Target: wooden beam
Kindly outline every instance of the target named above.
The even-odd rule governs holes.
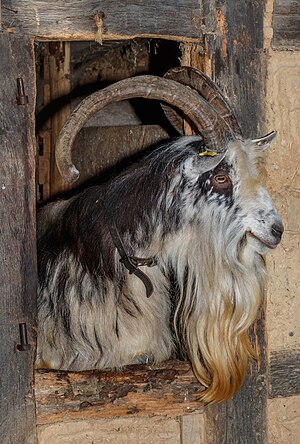
[[[96,34],[99,28],[99,20],[97,28],[95,20],[96,14],[100,15],[102,22],[100,32],[102,40],[118,40],[136,37],[156,37],[172,39],[183,41],[198,41],[200,32],[200,13],[199,2],[195,0],[176,1],[176,0],[134,1],[113,2],[109,0],[84,0],[84,6],[82,0],[2,0],[2,30],[10,33],[31,34],[41,39],[78,40],[95,40]]]
[[[152,415],[184,416],[182,434],[188,438],[191,434],[191,424],[203,438],[200,442],[213,443],[225,443],[238,442],[242,436],[244,443],[252,443],[257,435],[257,442],[263,442],[266,427],[261,427],[262,418],[266,419],[262,412],[266,387],[266,379],[262,376],[265,371],[264,350],[260,349],[259,363],[252,362],[243,388],[233,399],[219,405],[205,407],[197,400],[199,392],[203,389],[196,379],[188,362],[171,361],[157,365],[140,365],[128,366],[119,372],[105,371],[92,371],[76,372],[41,370],[35,372],[35,391],[37,411],[37,423],[41,425],[70,420],[91,419],[117,417]],[[271,364],[271,373],[270,378],[272,386],[270,397],[296,395],[299,377],[297,369],[300,353],[294,350],[289,356],[281,354]],[[205,417],[196,416],[189,421],[190,413],[204,413]],[[259,326],[262,328],[262,319]]]
[[[0,67],[1,89],[0,112],[0,209],[0,258],[0,345],[0,437],[2,443],[26,444],[35,442],[35,409],[33,391],[33,366],[35,351],[36,311],[36,282],[37,278],[35,228],[35,136],[34,119],[35,97],[35,69],[33,43],[28,37],[0,33]],[[19,324],[26,324],[30,348],[21,346]],[[23,78],[24,94],[17,105],[17,78]]]
[[[283,350],[276,352],[272,352],[270,356],[270,369],[269,392],[269,398],[282,397],[287,397],[296,395],[300,395],[300,350],[294,349],[289,350]]]
[[[265,0],[259,0],[252,2],[245,0],[226,0],[222,2],[215,0],[203,0],[203,23],[202,27],[203,37],[203,59],[202,70],[218,84],[233,108],[243,131],[245,137],[254,138],[265,130],[264,125],[265,120],[264,115],[266,67],[266,57],[264,51],[263,21],[265,4]]]
[[[160,365],[135,365],[126,367],[121,372],[97,371],[71,372],[40,370],[35,373],[35,390],[37,414],[37,424],[44,424],[62,421],[85,419],[93,419],[107,417],[157,415],[177,416],[201,411],[202,405],[197,399],[200,392],[203,388],[196,379],[188,362],[171,361]]]
[[[299,1],[295,0],[275,0],[274,4],[273,19],[273,34],[272,47],[278,49],[285,49],[299,48],[300,44],[300,5]]]
[[[70,51],[70,42],[50,42],[46,51],[44,57],[48,59],[45,64],[50,67],[49,68],[50,103],[60,102],[60,106],[53,115],[51,119],[51,157],[50,192],[51,196],[54,196],[61,192],[65,192],[70,189],[70,185],[63,180],[57,168],[55,157],[55,143],[63,126],[71,112],[71,100],[70,96],[71,88],[70,63],[71,56]]]
[[[222,3],[215,0],[203,0],[203,52],[200,66],[202,70],[218,83],[224,94],[228,97],[231,104],[241,125],[245,137],[255,137],[263,130],[264,120],[263,105],[265,101],[265,74],[266,64],[263,46],[263,21],[265,4],[263,0],[252,2],[245,0],[226,0]],[[252,362],[249,366],[247,376],[242,388],[232,399],[219,405],[210,406],[205,410],[206,426],[206,439],[209,444],[225,443],[262,444],[267,442],[266,426],[267,422],[266,412],[267,406],[267,372],[264,310],[256,323],[253,332],[253,342],[256,346],[259,357],[258,362]]]

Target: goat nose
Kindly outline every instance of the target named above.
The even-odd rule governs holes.
[[[273,236],[280,240],[282,236],[284,229],[284,227],[282,223],[281,222],[277,222],[272,225],[271,230]]]

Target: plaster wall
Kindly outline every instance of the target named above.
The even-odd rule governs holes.
[[[267,127],[278,131],[277,141],[270,149],[268,156],[268,185],[273,198],[282,217],[285,227],[285,231],[282,242],[275,251],[267,256],[267,263],[269,275],[267,302],[267,328],[269,353],[280,350],[300,348],[300,300],[299,296],[300,242],[300,146],[299,142],[300,122],[300,52],[272,51],[269,58],[267,84]]]
[[[179,421],[162,417],[144,418],[119,418],[107,420],[96,420],[80,421],[59,423],[38,427],[38,440],[39,444],[105,444],[109,443],[114,444],[131,444],[135,443],[144,444],[155,444],[159,443],[170,444],[180,444],[180,425]]]
[[[299,237],[300,233],[300,146],[299,142],[300,122],[300,51],[275,51],[269,50],[267,82],[267,99],[266,103],[267,117],[267,127],[278,131],[277,141],[270,149],[268,156],[268,170],[269,174],[268,183],[270,191],[284,222],[285,232],[281,245],[271,254],[267,256],[267,263],[269,275],[269,280],[267,292],[267,314],[268,357],[271,357],[274,352],[292,353],[300,349],[300,283],[299,279],[300,259]],[[299,441],[300,429],[300,396],[293,396],[285,398],[268,399],[268,436],[270,444],[294,444]]]

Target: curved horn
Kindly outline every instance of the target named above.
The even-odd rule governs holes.
[[[171,80],[148,75],[131,78],[122,80],[92,94],[83,100],[68,118],[61,131],[57,140],[56,147],[56,162],[61,175],[66,181],[71,183],[78,179],[80,173],[73,164],[71,157],[71,151],[74,140],[78,132],[89,119],[108,104],[118,102],[126,99],[142,97],[149,99],[154,99],[167,102],[167,103],[180,109],[196,126],[199,131],[202,135],[208,148],[215,151],[220,152],[225,150],[228,137],[228,131],[219,124],[219,119],[217,114],[208,102],[196,92],[177,82]]]
[[[236,135],[241,136],[242,132],[238,122],[231,107],[219,88],[210,78],[201,71],[195,68],[186,66],[180,66],[169,70],[164,76],[164,78],[171,79],[190,87],[198,92],[203,98],[209,102],[212,107],[225,122],[231,132]],[[166,116],[170,122],[176,129],[179,133],[183,134],[183,116],[178,113],[174,108],[167,105],[161,104]]]

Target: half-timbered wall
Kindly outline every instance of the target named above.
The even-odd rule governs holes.
[[[0,184],[1,221],[0,230],[1,280],[0,309],[0,378],[1,390],[0,423],[1,443],[88,443],[97,442],[207,444],[257,443],[294,444],[299,437],[299,294],[298,285],[299,253],[299,146],[298,142],[299,124],[299,6],[292,0],[242,1],[228,0],[181,1],[125,2],[118,5],[114,2],[91,0],[79,1],[63,0],[1,0],[0,44],[1,62],[0,141],[1,145]],[[37,420],[35,415],[33,382],[34,374],[36,267],[35,234],[35,171],[37,151],[43,152],[46,145],[41,139],[36,150],[34,137],[35,77],[34,42],[52,41],[54,47],[68,51],[69,40],[99,42],[129,40],[135,38],[159,38],[177,42],[181,49],[181,63],[198,67],[214,79],[229,98],[247,136],[254,137],[274,128],[279,132],[278,142],[271,150],[268,160],[269,182],[271,193],[284,219],[286,230],[282,244],[267,261],[270,276],[266,304],[253,330],[253,335],[260,357],[258,362],[250,364],[246,383],[232,401],[206,408],[195,403],[195,380],[187,363],[169,363],[158,369],[128,369],[126,384],[111,374],[103,376],[42,372],[36,374]],[[61,72],[56,85],[59,95],[64,95],[68,87],[68,72]],[[20,326],[26,325],[28,340],[20,337]],[[41,163],[39,170],[46,176],[50,166]],[[24,92],[18,91],[17,80],[23,78]],[[55,122],[57,133],[62,122]]]

